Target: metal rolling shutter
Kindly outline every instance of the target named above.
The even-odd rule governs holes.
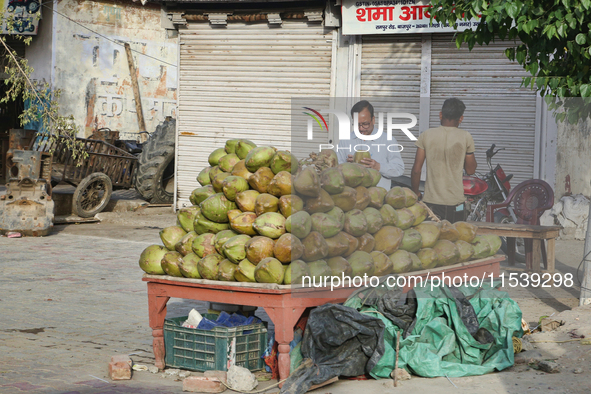
[[[534,157],[536,133],[536,93],[527,88],[521,88],[521,77],[528,75],[519,64],[509,61],[504,54],[504,50],[509,44],[499,41],[486,46],[475,46],[471,52],[464,45],[458,52],[453,36],[448,34],[434,35],[432,37],[431,101],[430,126],[435,128],[440,124],[439,113],[444,100],[450,97],[457,97],[463,100],[467,108],[461,127],[471,132],[475,142],[478,172],[484,173],[488,170],[485,153],[492,143],[507,149],[493,157],[493,166],[500,163],[506,173],[515,174],[511,185],[515,185],[534,176]]]
[[[188,199],[192,190],[199,186],[196,177],[201,169],[208,165],[207,158],[211,151],[224,145],[226,139],[239,138],[249,139],[260,145],[268,145],[290,150],[300,158],[310,151],[309,146],[291,146],[292,121],[291,116],[291,98],[298,97],[329,98],[331,85],[332,29],[302,21],[284,21],[281,27],[270,27],[265,23],[249,23],[231,22],[224,28],[213,27],[207,23],[189,23],[187,29],[180,29],[179,116],[177,155],[177,201],[179,207],[189,204]],[[328,142],[328,133],[315,132],[315,141]],[[301,119],[292,120],[305,130],[307,119],[303,114]]]
[[[374,106],[376,114],[380,112],[409,112],[419,118],[420,100],[420,80],[422,43],[420,35],[389,35],[371,36],[367,35],[362,37],[361,64],[361,75],[360,92],[361,98],[370,100]],[[405,147],[401,153],[405,166],[405,174],[409,174],[413,163],[416,150],[414,143],[401,133],[394,135],[398,143]],[[419,124],[409,131],[418,136]],[[384,128],[386,122],[384,118]]]

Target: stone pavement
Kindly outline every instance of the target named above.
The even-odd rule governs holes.
[[[174,214],[146,210],[141,221],[136,220],[143,213],[134,213],[135,217],[120,216],[117,224],[104,223],[60,226],[48,237],[11,239],[0,236],[0,393],[63,393],[96,394],[119,393],[181,393],[182,383],[166,377],[161,373],[135,372],[131,381],[110,382],[107,373],[107,365],[113,354],[129,354],[136,364],[152,365],[154,360],[151,347],[152,337],[148,322],[146,286],[141,280],[142,273],[137,264],[139,254],[148,245],[159,242],[158,230],[174,223]],[[338,393],[424,391],[435,393],[516,393],[551,388],[556,392],[579,392],[576,378],[588,383],[589,363],[585,362],[583,375],[573,375],[567,371],[561,374],[549,375],[533,370],[514,367],[510,370],[478,377],[453,379],[449,382],[446,378],[428,379],[414,378],[395,390],[383,381],[342,381],[316,391],[320,393]],[[185,300],[170,300],[167,317],[187,315],[192,307],[204,312],[206,306],[202,303]],[[560,310],[570,307],[563,303]]]

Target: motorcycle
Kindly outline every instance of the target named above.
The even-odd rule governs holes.
[[[506,200],[511,189],[510,182],[513,176],[512,174],[506,175],[499,163],[493,169],[492,159],[497,153],[506,148],[495,149],[497,145],[493,144],[486,152],[486,159],[489,170],[487,174],[476,173],[476,176],[463,175],[463,182],[464,194],[466,198],[465,207],[468,213],[466,221],[486,221],[486,213],[488,204],[497,204]],[[502,209],[495,212],[494,221],[498,223],[515,223],[517,219],[511,207],[507,209]],[[516,260],[519,262],[525,262],[525,251],[523,239],[519,238],[516,241]],[[410,177],[405,176],[402,176],[392,179],[392,186],[399,186],[411,188],[411,182]],[[507,254],[507,246],[505,238],[501,236],[502,242],[501,249]],[[424,181],[420,181],[419,192],[424,192]]]

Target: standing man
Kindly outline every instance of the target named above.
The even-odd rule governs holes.
[[[429,129],[422,133],[416,142],[417,150],[411,174],[411,182],[413,191],[420,196],[419,189],[420,179],[423,163],[427,158],[427,175],[423,199],[434,213],[442,219],[446,219],[452,223],[465,220],[466,212],[464,208],[463,177],[463,169],[469,175],[474,175],[477,165],[474,155],[475,148],[473,138],[469,132],[458,128],[462,121],[465,108],[464,103],[455,97],[445,100],[439,116],[441,123],[440,127]]]
[[[377,186],[390,191],[391,185],[391,178],[401,176],[404,172],[404,163],[398,149],[399,145],[393,136],[391,141],[387,139],[387,133],[382,130],[381,136],[374,140],[364,140],[355,135],[351,138],[349,146],[338,144],[337,149],[338,163],[353,162],[353,156],[355,152],[355,147],[364,145],[369,148],[371,159],[362,159],[360,164],[368,168],[372,168],[380,172],[382,177]],[[371,135],[375,134],[379,131],[375,126],[374,108],[368,101],[364,100],[355,104],[351,109],[351,119],[355,120],[354,114],[358,113],[358,129],[361,135]]]

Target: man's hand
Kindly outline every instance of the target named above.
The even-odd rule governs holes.
[[[347,158],[347,162],[351,162],[350,163],[354,161],[354,159],[353,155],[348,155]]]
[[[369,168],[372,168],[378,171],[380,170],[380,163],[372,159],[362,159],[360,163],[361,164]]]

